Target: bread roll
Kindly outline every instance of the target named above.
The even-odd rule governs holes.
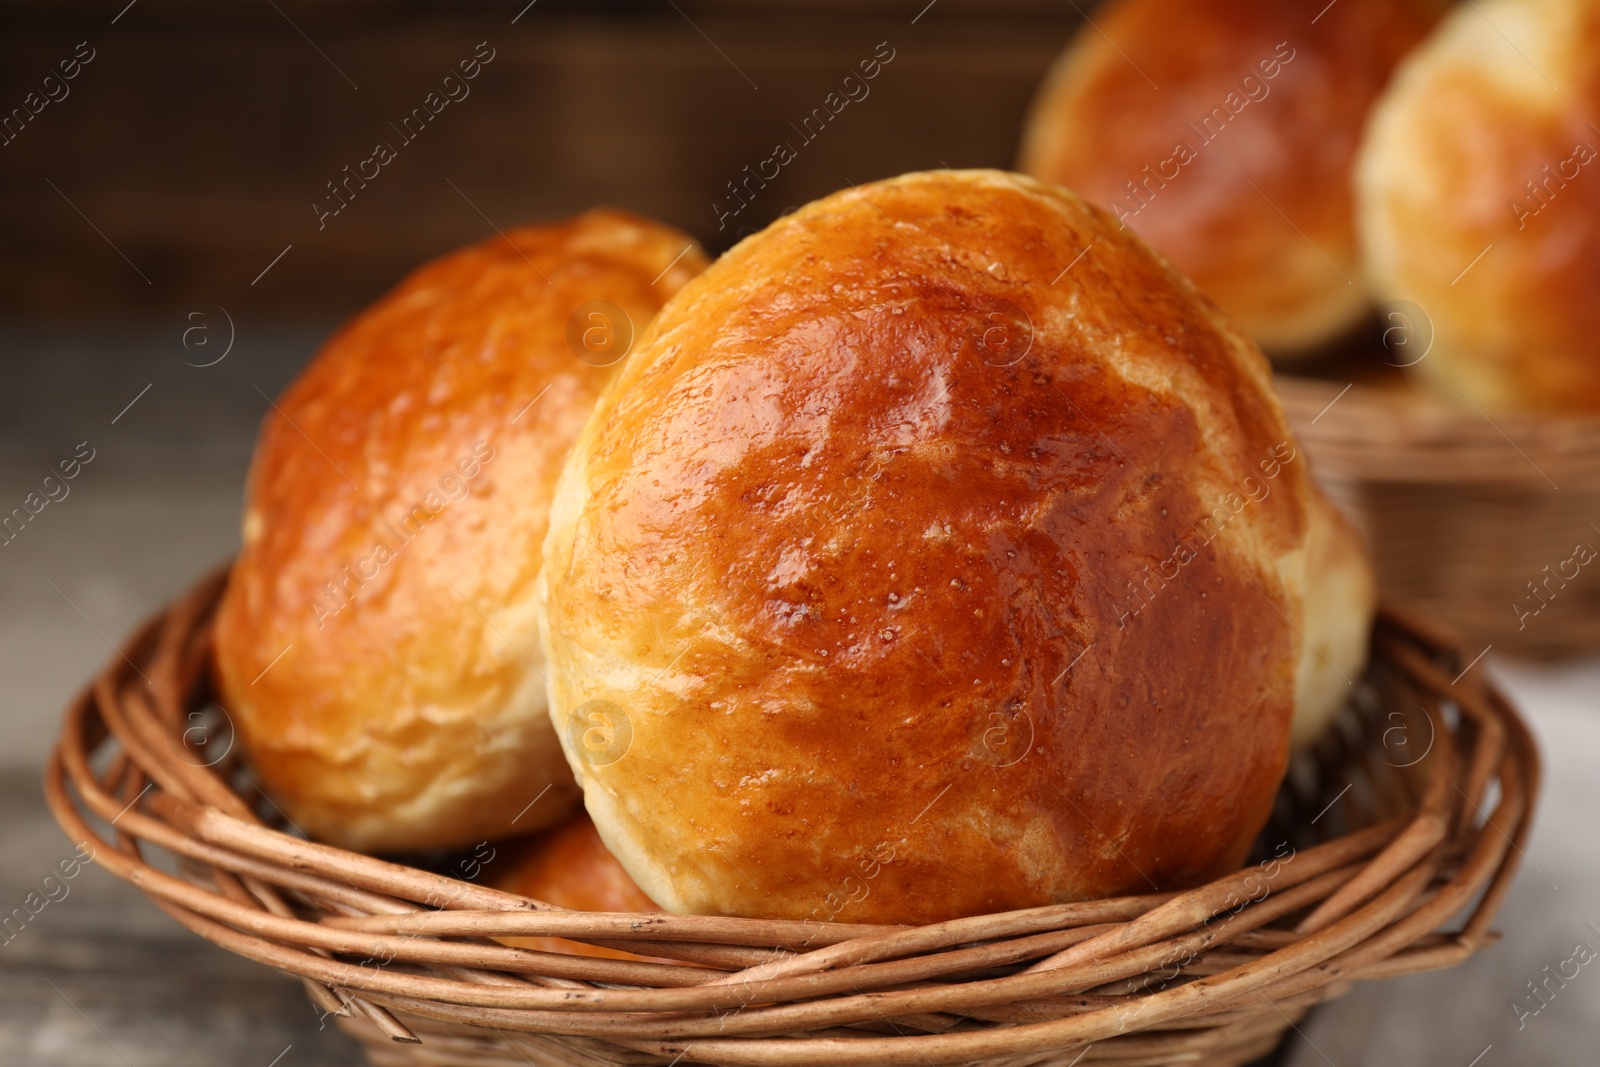
[[[1600,411],[1600,171],[1600,4],[1590,0],[1485,0],[1457,10],[1403,67],[1375,113],[1359,159],[1359,212],[1373,283],[1380,297],[1414,302],[1432,322],[1433,347],[1414,370],[1434,383],[1445,400],[1494,410]]]
[[[644,894],[603,844],[590,819],[580,810],[567,822],[511,851],[493,869],[497,872],[492,880],[494,887],[565,908],[593,912],[658,913],[661,909]],[[509,937],[500,939],[510,946],[607,958],[632,959],[651,958],[556,937]]]
[[[216,619],[216,663],[221,699],[265,789],[288,818],[310,836],[358,850],[389,851],[458,846],[546,825],[565,814],[577,792],[550,729],[532,599],[552,488],[564,458],[632,334],[706,261],[685,234],[620,212],[595,211],[565,223],[520,229],[443,257],[421,268],[335,334],[264,419],[247,490],[243,542]]]
[[[1305,594],[1294,717],[1291,729],[1291,751],[1302,750],[1314,742],[1348,699],[1365,666],[1371,626],[1377,607],[1377,580],[1365,544],[1348,519],[1317,488],[1309,514]]]
[[[1444,8],[1438,0],[1343,0],[1321,12],[1281,0],[1114,0],[1099,7],[1050,72],[1033,105],[1022,145],[1021,170],[1067,186],[1113,211],[1188,274],[1277,359],[1305,354],[1355,326],[1366,311],[1350,186],[1352,162],[1365,117],[1401,56],[1421,39]]]
[[[551,664],[551,714],[601,836],[644,891],[669,911],[871,922],[923,921],[1200,882],[1239,865],[1266,817],[1285,767],[1302,655],[1314,493],[1257,348],[1198,291],[1107,214],[1064,190],[996,171],[918,173],[838,193],[806,206],[738,245],[664,307],[577,442],[555,493],[540,596],[541,631]],[[1324,619],[1328,631],[1366,633],[1366,618]]]

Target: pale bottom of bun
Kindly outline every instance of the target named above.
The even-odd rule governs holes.
[[[1410,366],[1410,372],[1449,408],[1467,410],[1475,407],[1483,411],[1498,412],[1569,410],[1564,404],[1551,402],[1556,397],[1573,398],[1585,396],[1588,384],[1581,380],[1570,381],[1568,391],[1551,385],[1562,362],[1530,347],[1520,352],[1496,346],[1455,342],[1440,330],[1427,357]],[[1546,380],[1534,388],[1530,367],[1542,371]]]
[[[1310,510],[1307,540],[1307,568],[1301,656],[1297,672],[1295,713],[1291,724],[1291,750],[1300,751],[1318,737],[1350,696],[1366,665],[1377,597],[1375,577],[1359,533],[1319,489]]]
[[[1342,268],[1352,284],[1333,279],[1316,298],[1303,305],[1276,314],[1258,308],[1236,316],[1273,362],[1282,367],[1315,358],[1331,343],[1355,331],[1369,311],[1370,301],[1364,289],[1355,282],[1359,268],[1352,263]],[[1331,272],[1332,266],[1318,258],[1322,270]]]
[[[252,753],[268,792],[296,826],[315,839],[360,852],[389,853],[463,847],[553,825],[568,814],[581,794],[551,729],[543,680],[528,670],[514,694],[489,706],[415,709],[403,720],[393,708],[385,711],[382,724],[354,743],[319,738],[313,750],[272,746]]]
[[[665,911],[680,914],[695,913],[694,899],[707,899],[711,893],[711,871],[670,869],[658,863],[647,848],[650,829],[630,811],[631,805],[602,786],[592,784],[584,793],[584,805],[608,852],[616,858],[639,888]]]

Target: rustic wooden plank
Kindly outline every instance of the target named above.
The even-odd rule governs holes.
[[[266,1067],[282,1054],[279,1067],[349,1067],[361,1060],[355,1044],[337,1031],[331,1019],[323,1027],[298,982],[212,946],[177,926],[129,887],[91,865],[69,879],[55,881],[33,904],[55,897],[18,930],[15,919],[0,945],[0,1061],[11,1067],[146,1067],[213,1067],[217,1064]],[[74,851],[48,814],[36,775],[8,772],[0,776],[0,843],[0,907],[7,916],[41,890],[41,880]]]

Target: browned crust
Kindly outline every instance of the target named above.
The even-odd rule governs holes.
[[[1094,202],[1109,206],[1212,296],[1269,350],[1292,352],[1319,344],[1354,322],[1364,308],[1350,181],[1352,163],[1366,115],[1400,58],[1421,39],[1443,8],[1433,0],[1343,0],[1312,23],[1316,8],[1280,0],[1114,0],[1096,10],[1093,25],[1082,28],[1041,89],[1029,120],[1020,165],[1027,173],[1071,187]]]
[[[1600,4],[1570,0],[1531,0],[1515,4],[1485,3],[1482,11],[1462,8],[1406,66],[1375,116],[1360,164],[1362,222],[1376,288],[1385,297],[1407,300],[1423,308],[1433,328],[1434,347],[1416,371],[1432,378],[1447,401],[1460,404],[1463,393],[1481,408],[1600,412],[1600,202],[1600,78]]]
[[[529,604],[554,480],[611,370],[579,360],[567,343],[569,317],[588,300],[620,305],[641,329],[665,299],[706,262],[697,248],[668,267],[692,242],[684,234],[620,212],[596,211],[562,224],[518,229],[426,264],[335,334],[266,416],[250,474],[243,545],[218,616],[216,646],[221,694],[266,788],[292,820],[314,836],[366,850],[458,845],[539,826],[560,815],[574,791],[545,716],[541,661]],[[554,791],[518,822],[514,817],[549,784]]]
[[[919,921],[1198,882],[1239,864],[1266,815],[1287,760],[1310,487],[1257,350],[1194,288],[1109,217],[1063,191],[1000,172],[931,172],[845,191],[807,206],[732,250],[670,303],[597,409],[558,487],[547,547],[545,629],[557,726],[595,699],[632,729],[626,753],[580,751],[581,731],[561,732],[602,836],[643,888],[670,910],[880,921]],[[1213,509],[1253,493],[1208,541],[1195,532]]]

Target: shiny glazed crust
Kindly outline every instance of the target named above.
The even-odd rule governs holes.
[[[1299,661],[1311,489],[1258,350],[1202,294],[1108,215],[1064,190],[998,171],[920,173],[841,192],[802,208],[737,246],[669,302],[598,406],[557,486],[541,586],[541,627],[551,664],[551,713],[601,835],[643,890],[669,910],[856,921],[923,921],[1202,881],[1240,863],[1266,816],[1285,766]]]
[[[604,336],[590,335],[600,353],[580,360],[587,309],[569,346],[574,311],[591,301],[610,301],[641,329],[662,303],[706,262],[697,248],[671,263],[693,242],[675,230],[615,211],[595,211],[565,223],[514,230],[426,264],[335,334],[265,417],[250,476],[240,554],[218,613],[215,658],[221,699],[267,791],[295,825],[316,838],[361,850],[409,850],[467,844],[548,824],[568,810],[577,793],[550,730],[532,600],[552,489],[563,459],[613,369]]]
[[[1373,117],[1358,169],[1361,223],[1377,294],[1419,305],[1432,325],[1432,350],[1414,369],[1434,382],[1447,402],[1466,399],[1486,410],[1600,411],[1600,130],[1591,124],[1600,120],[1600,4],[1589,0],[1486,0],[1458,10],[1404,66]]]
[[[1366,308],[1350,187],[1352,163],[1366,115],[1400,58],[1421,39],[1443,8],[1434,0],[1343,0],[1312,23],[1315,10],[1281,0],[1111,0],[1080,31],[1041,87],[1026,128],[1020,169],[1107,205],[1204,289],[1274,356],[1292,356],[1327,341],[1354,325]]]

